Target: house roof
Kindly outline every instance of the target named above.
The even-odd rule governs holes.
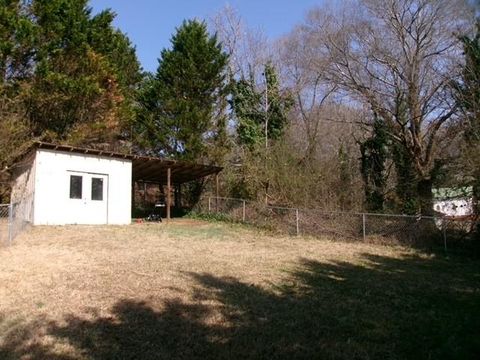
[[[166,184],[168,167],[171,169],[171,182],[174,184],[180,184],[203,178],[209,175],[218,174],[222,169],[221,167],[199,164],[194,163],[147,156],[121,153],[102,150],[42,142],[36,142],[25,152],[24,156],[34,149],[45,149],[72,153],[131,160],[132,162],[132,179],[135,181],[145,181]]]

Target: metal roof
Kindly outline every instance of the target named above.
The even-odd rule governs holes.
[[[222,169],[221,167],[199,164],[183,161],[172,160],[163,158],[114,152],[97,149],[85,148],[67,145],[55,144],[44,142],[35,142],[29,150],[33,148],[46,149],[58,151],[114,158],[119,159],[126,159],[132,161],[132,179],[135,181],[145,181],[166,184],[167,180],[167,169],[171,168],[171,180],[173,184],[180,184],[199,179],[212,174],[218,174]]]

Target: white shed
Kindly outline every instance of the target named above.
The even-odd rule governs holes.
[[[170,193],[172,184],[179,184],[212,174],[218,174],[221,168],[206,165],[190,164],[158,158],[141,156],[37,142],[12,167],[12,203],[18,204],[23,220],[34,225],[55,225],[78,224],[97,225],[102,224],[123,225],[131,223],[132,205],[132,181],[156,181],[160,184],[167,184]]]

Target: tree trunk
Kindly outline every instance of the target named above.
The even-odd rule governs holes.
[[[420,207],[421,214],[427,216],[434,216],[433,201],[433,196],[432,191],[433,181],[430,179],[422,179],[418,181],[417,186],[418,199]]]

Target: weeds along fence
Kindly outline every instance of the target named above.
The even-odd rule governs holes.
[[[441,246],[446,250],[450,247],[456,247],[468,241],[469,235],[478,223],[473,219],[464,219],[460,221],[444,217],[433,217],[400,215],[325,211],[317,209],[308,209],[268,206],[259,203],[241,199],[217,197],[202,198],[194,211],[203,214],[216,214],[233,221],[246,223],[291,235],[325,236],[336,239],[407,245],[412,246]]]

